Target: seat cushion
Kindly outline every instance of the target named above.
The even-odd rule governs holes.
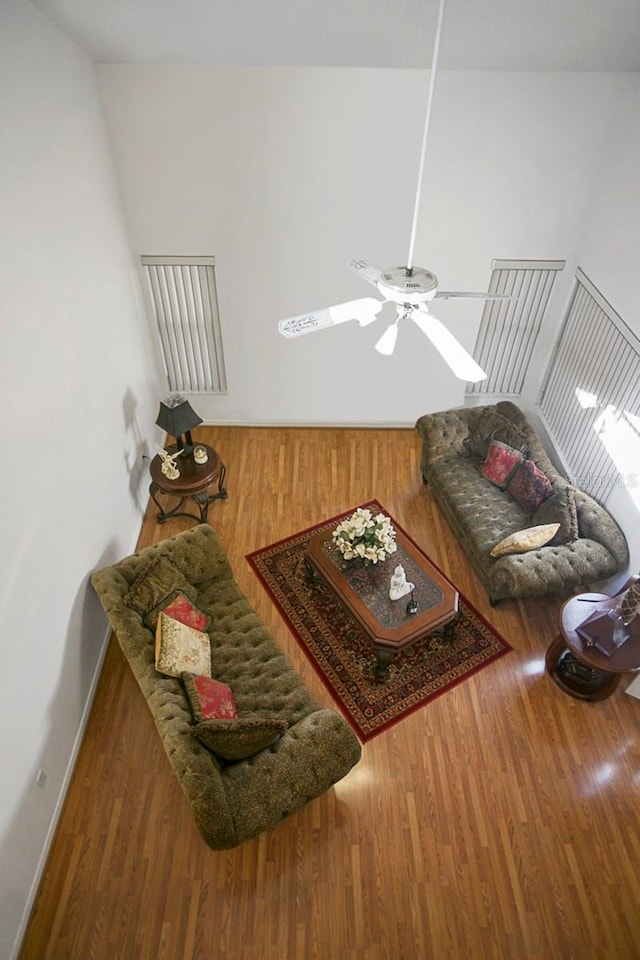
[[[449,461],[440,461],[433,465],[430,480],[430,484],[445,514],[460,537],[466,549],[475,553],[480,557],[486,558],[497,542],[505,536],[530,525],[529,517],[513,499],[486,480],[480,473],[480,464],[476,459],[465,457],[456,457]]]

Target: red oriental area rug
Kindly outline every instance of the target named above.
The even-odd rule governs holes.
[[[377,682],[374,675],[375,655],[362,629],[330,587],[310,580],[305,576],[304,560],[310,538],[321,530],[331,533],[339,521],[353,513],[353,509],[250,554],[246,558],[278,608],[300,645],[361,740],[365,742],[510,651],[511,647],[461,594],[459,612],[452,638],[435,634],[418,641],[406,651],[399,652],[393,659],[385,682]],[[376,500],[362,505],[376,512],[388,513]],[[392,519],[393,525],[408,537],[406,532]]]

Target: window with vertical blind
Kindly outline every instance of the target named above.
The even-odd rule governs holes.
[[[543,385],[537,404],[551,438],[572,480],[602,503],[606,503],[617,483],[626,486],[635,498],[640,498],[640,341],[586,275],[578,268],[574,288],[565,319]]]
[[[172,392],[214,394],[225,393],[227,388],[222,339],[217,296],[214,257],[176,256],[172,257],[142,256],[141,261],[146,278],[150,304],[154,317],[169,387]]]
[[[557,274],[565,265],[565,260],[493,260],[489,292],[511,294],[515,299],[508,301],[487,301],[484,308],[473,356],[487,374],[487,379],[466,386],[467,397],[489,395],[518,397],[521,393],[531,358],[546,311]]]

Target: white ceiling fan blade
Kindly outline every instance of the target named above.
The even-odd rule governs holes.
[[[454,298],[459,299],[503,300],[512,300],[517,298],[511,295],[507,294],[472,292],[448,291],[437,291],[434,299],[450,299]]]
[[[486,374],[466,350],[437,317],[428,312],[415,309],[412,313],[412,317],[416,324],[427,337],[449,366],[456,377],[469,382],[476,382],[486,378]]]
[[[279,333],[288,338],[292,338],[352,320],[357,320],[361,327],[373,323],[385,302],[370,297],[358,299],[283,320],[278,323]]]
[[[381,354],[385,356],[391,356],[394,351],[397,339],[398,331],[398,326],[397,322],[393,322],[385,331],[375,345],[375,349]]]
[[[378,281],[383,277],[383,271],[375,265],[364,259],[359,258],[348,261],[347,266],[372,285],[377,287]]]

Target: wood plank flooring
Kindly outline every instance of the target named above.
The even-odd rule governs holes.
[[[419,474],[419,439],[413,430],[200,427],[196,435],[219,450],[228,467],[229,500],[213,503],[208,517],[223,539],[240,585],[322,706],[334,704],[247,564],[245,554],[367,500],[377,497],[514,647],[514,651],[365,745],[361,762],[336,787],[269,832],[235,850],[214,853],[203,843],[166,759],[149,712],[114,639],[110,643],[83,746],[22,949],[21,960],[437,960],[456,958],[467,960],[626,960],[640,957],[640,702],[624,694],[627,678],[609,700],[590,705],[568,697],[544,673],[544,653],[556,630],[560,600],[506,601],[493,610]],[[189,527],[188,519],[159,525],[148,508],[140,539],[141,547]]]

